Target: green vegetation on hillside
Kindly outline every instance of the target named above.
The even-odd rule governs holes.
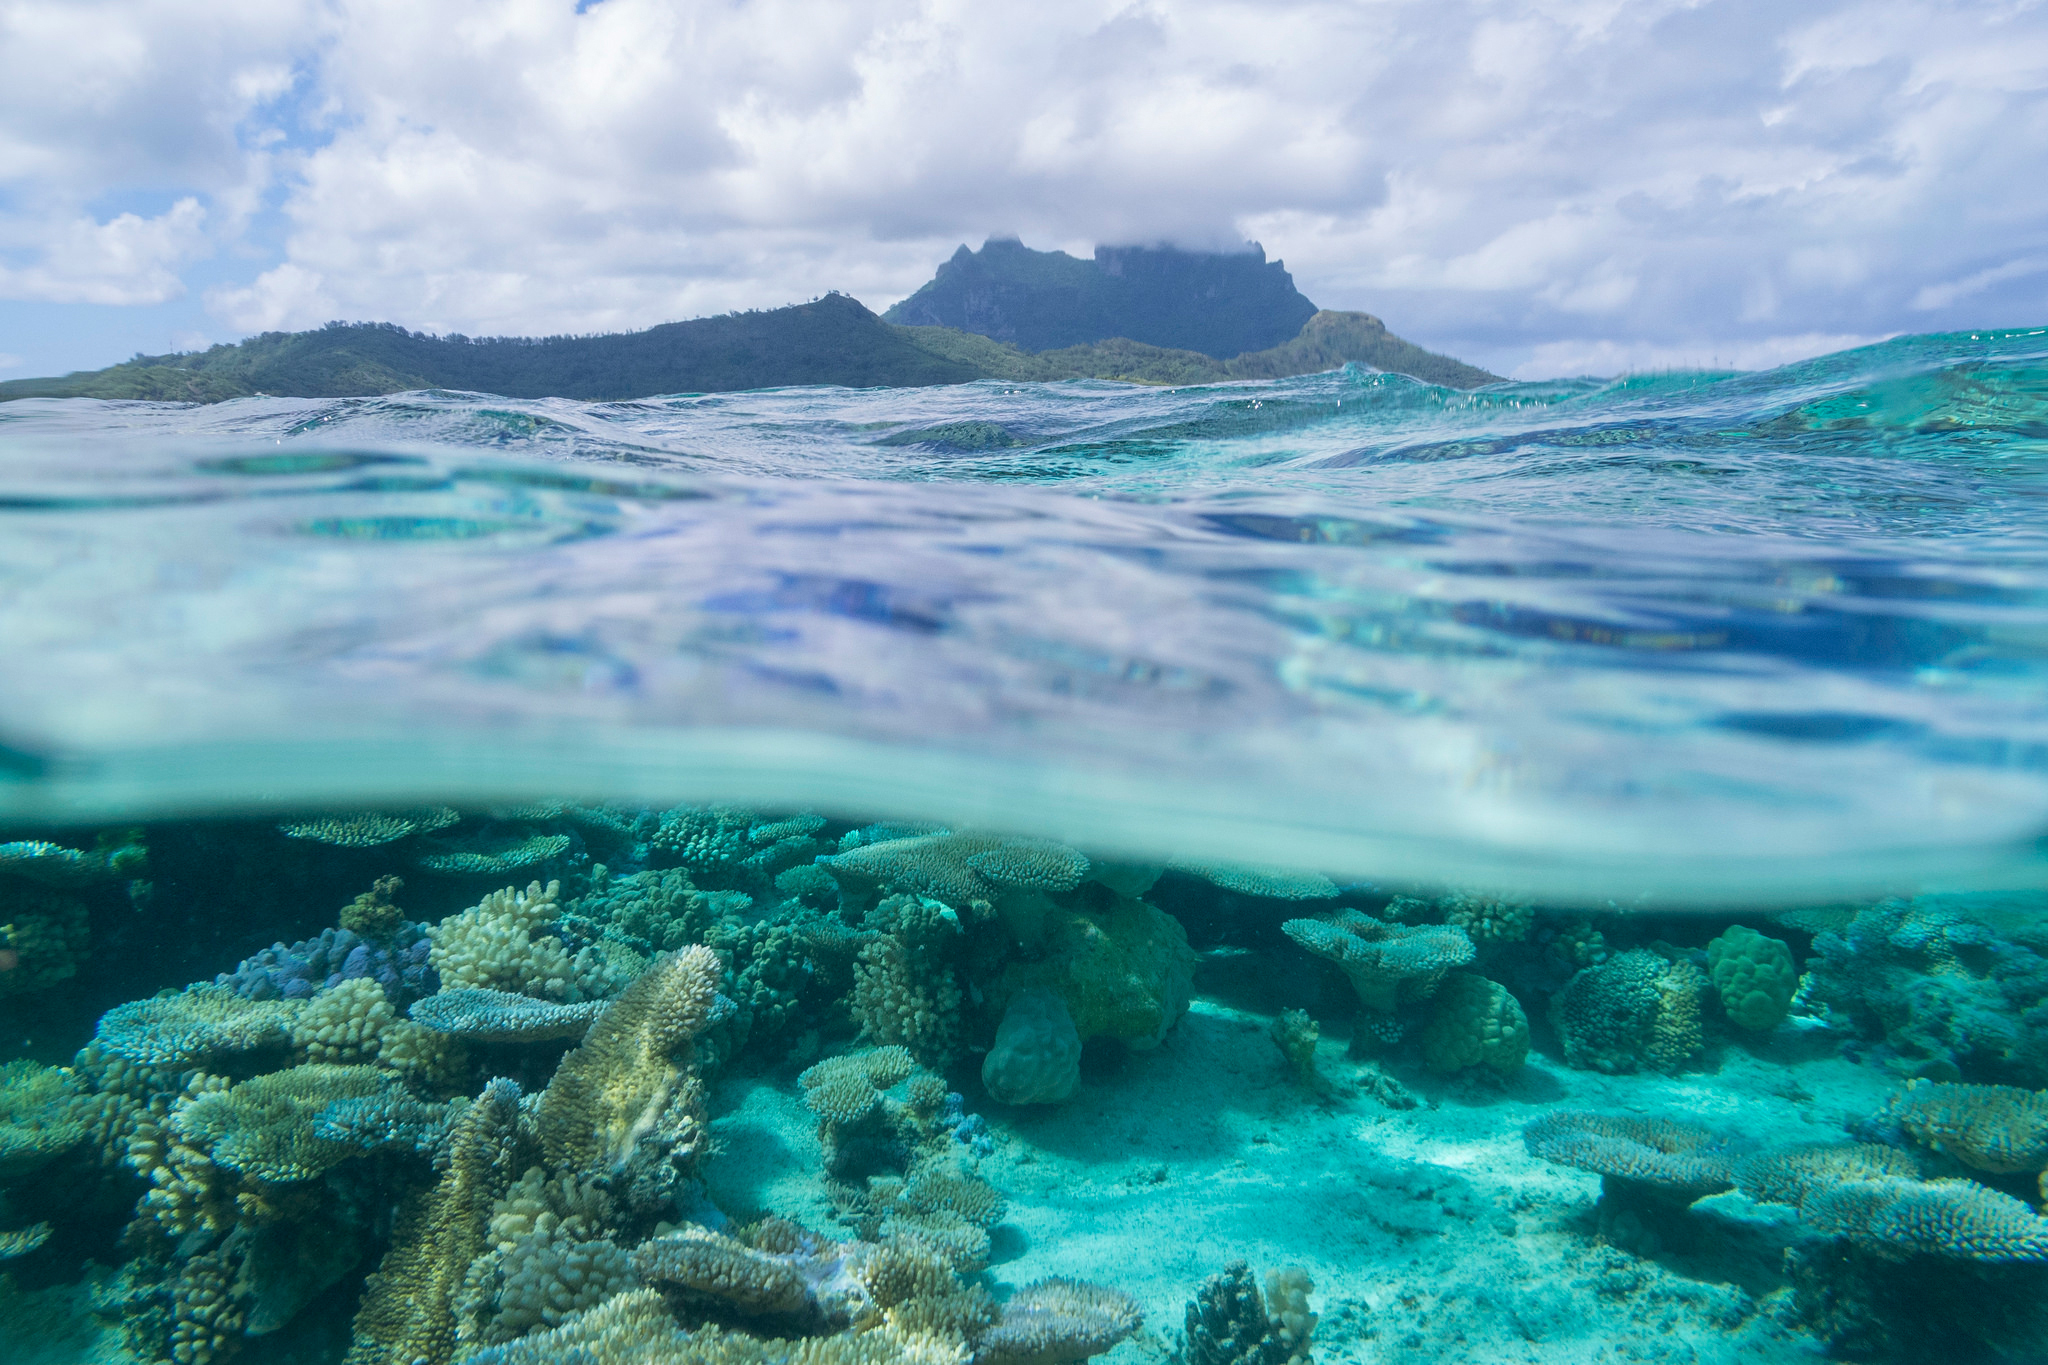
[[[919,291],[887,310],[884,320],[904,325],[945,327],[987,336],[1034,354],[1120,338],[1171,349],[1195,351],[1219,359],[1277,346],[1294,337],[1316,310],[1279,262],[1267,262],[1260,247],[1229,253],[1194,252],[1168,247],[1097,247],[1093,259],[1083,260],[1058,251],[1035,251],[1014,239],[990,239],[978,253],[962,246]]]
[[[0,401],[41,396],[211,403],[244,396],[354,397],[439,387],[524,398],[551,397],[616,402],[673,393],[718,392],[801,385],[922,386],[990,379],[1024,382],[1091,378],[1171,385],[1276,378],[1325,370],[1353,362],[1459,388],[1491,382],[1496,376],[1405,343],[1366,313],[1320,312],[1285,345],[1227,360],[1120,339],[1032,354],[986,337],[945,328],[887,324],[850,297],[832,295],[810,304],[665,325],[637,333],[537,339],[434,338],[387,324],[334,324],[309,332],[269,334],[191,354],[145,357],[92,373],[0,383]]]

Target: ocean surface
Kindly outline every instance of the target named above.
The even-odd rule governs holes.
[[[2048,865],[2048,333],[1917,336],[1759,374],[1680,373],[1446,390],[1355,369],[1280,382],[1169,390],[1100,383],[865,391],[786,390],[598,404],[430,392],[350,400],[242,400],[210,407],[38,399],[0,405],[0,818],[107,820],[166,813],[568,795],[653,802],[717,800],[973,823],[1142,856],[1185,853],[1322,867],[1339,876],[1470,883],[1557,897],[1718,904],[1953,885],[2037,885]]]
[[[1680,373],[1447,390],[1357,368],[1281,382],[1173,389],[1106,383],[756,392],[599,404],[443,392],[193,406],[47,399],[0,404],[0,1356],[9,1365],[1575,1365],[2045,1365],[2048,1345],[2048,330],[1906,338],[1761,374]]]

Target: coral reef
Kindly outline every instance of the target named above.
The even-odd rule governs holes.
[[[1224,1271],[1205,1280],[1185,1310],[1185,1365],[1308,1365],[1317,1318],[1307,1307],[1313,1284],[1301,1268],[1289,1267],[1267,1276],[1267,1292],[1263,1297],[1246,1261],[1229,1262]]]
[[[86,904],[74,896],[37,887],[0,887],[0,996],[42,990],[74,976],[90,948],[90,931]]]
[[[173,1069],[203,1065],[228,1055],[289,1046],[299,1010],[298,1002],[251,1000],[226,985],[199,983],[179,991],[117,1006],[102,1016],[94,1037],[102,1050],[142,1066]]]
[[[461,816],[455,811],[444,806],[406,812],[359,812],[316,816],[280,823],[276,829],[287,837],[346,848],[368,848],[395,842],[413,835],[445,828],[458,822]]]
[[[1006,1104],[1051,1104],[1068,1099],[1079,1084],[1082,1041],[1066,1005],[1056,993],[1044,987],[1030,987],[1013,994],[980,1071],[983,1082],[993,1097]]]
[[[359,894],[350,904],[342,909],[338,918],[339,928],[367,940],[384,941],[396,934],[407,921],[404,912],[395,902],[396,893],[403,887],[403,880],[395,875],[376,878],[370,891]]]
[[[2048,1170],[2048,1094],[2011,1087],[1913,1081],[1909,1083],[1888,1101],[1888,1111],[1908,1134],[1975,1170],[2001,1175]]]
[[[1918,1178],[1919,1165],[1906,1151],[1876,1143],[1804,1144],[1760,1153],[1736,1162],[1733,1172],[1734,1185],[1745,1195],[1760,1202],[1801,1207],[1812,1194],[1849,1182],[1891,1177]]]
[[[1569,1066],[1622,1074],[1646,1065],[1661,1071],[1676,1071],[1700,1051],[1703,1041],[1699,1007],[1704,975],[1687,960],[1671,961],[1648,949],[1625,952],[1576,974],[1552,1002],[1549,1016],[1560,1037]]]
[[[1708,972],[1728,1018],[1740,1027],[1755,1032],[1767,1032],[1784,1019],[1799,979],[1787,944],[1737,924],[1710,941],[1707,949]]]
[[[1025,959],[1012,962],[989,991],[990,1004],[1006,1007],[1011,996],[1024,989],[1045,988],[1061,996],[1081,1040],[1110,1037],[1140,1051],[1157,1046],[1189,1007],[1195,958],[1182,927],[1174,918],[1143,901],[1119,897],[1081,910],[1049,909],[1038,947]]]
[[[1526,1124],[1523,1135],[1528,1152],[1542,1159],[1619,1180],[1695,1197],[1733,1187],[1736,1164],[1723,1139],[1707,1127],[1679,1121],[1559,1110]]]
[[[493,1205],[510,1184],[520,1092],[511,1081],[490,1081],[457,1121],[449,1134],[440,1178],[430,1191],[410,1198],[401,1209],[392,1246],[366,1284],[346,1365],[449,1365],[456,1346],[459,1323],[458,1299],[473,1262],[489,1250],[489,1222]]]
[[[1393,926],[1356,910],[1345,910],[1327,918],[1286,920],[1281,929],[1300,946],[1342,968],[1357,992],[1361,1004],[1370,1010],[1389,1014],[1399,1003],[1428,998],[1446,973],[1473,960],[1473,943],[1461,930],[1447,926]]]
[[[2000,934],[1957,908],[1932,897],[1911,902],[1889,901],[1861,910],[1843,930],[1818,933],[1800,999],[1805,1008],[1829,1016],[1875,1046],[1880,1061],[1904,1076],[2014,1084],[2034,1088],[2048,1086],[2048,956]]]
[[[700,1139],[701,1086],[692,1069],[691,1042],[712,1020],[721,965],[714,951],[698,945],[661,960],[607,1007],[577,1048],[566,1055],[541,1099],[535,1121],[549,1165],[557,1170],[606,1175],[623,1173],[638,1157],[645,1166],[672,1169],[693,1159]]]
[[[1418,1037],[1423,1059],[1432,1070],[1448,1073],[1479,1065],[1504,1076],[1522,1067],[1529,1050],[1529,1025],[1520,1005],[1502,985],[1471,973],[1455,972],[1446,977],[1435,994],[1430,1018]]]
[[[1867,1251],[1898,1259],[1918,1252],[1950,1259],[1994,1262],[2048,1261],[2048,1219],[2035,1214],[2024,1202],[1967,1180],[1945,1179],[1924,1182],[1896,1175],[1849,1181],[1810,1194],[1800,1205],[1803,1221],[1823,1234],[1841,1237]]]

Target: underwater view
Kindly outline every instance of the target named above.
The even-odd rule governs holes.
[[[0,405],[0,1348],[10,1365],[1291,1365],[1396,1362],[2048,1362],[2048,332],[1913,336],[1776,370],[1442,388],[1357,367],[1270,382],[1161,387],[1094,381],[764,391],[600,403],[445,392],[184,404],[33,398]]]

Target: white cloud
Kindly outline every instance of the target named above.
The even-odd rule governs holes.
[[[121,305],[154,304],[181,297],[186,290],[177,270],[203,251],[206,213],[196,198],[186,197],[161,214],[148,218],[125,212],[101,223],[85,217],[41,226],[34,263],[17,269],[0,265],[0,298]]]
[[[21,357],[12,354],[0,353],[0,371],[12,370],[22,367],[23,361]]]
[[[1776,8],[1725,0],[1181,0],[1041,0],[1026,10],[954,0],[606,1],[579,15],[570,0],[0,0],[0,280],[43,297],[149,300],[196,255],[236,247],[279,205],[259,263],[206,298],[231,327],[298,327],[346,316],[477,334],[628,327],[844,289],[879,307],[914,288],[956,244],[1003,230],[1038,245],[1099,241],[1263,242],[1320,304],[1375,310],[1406,335],[1501,368],[1611,356],[1623,368],[1674,356],[1791,354],[1813,337],[1872,337],[1910,328],[2030,322],[2048,315],[2048,275],[2007,264],[2048,257],[2048,191],[2036,150],[2048,142],[2048,13],[2018,0],[1831,0]],[[153,228],[98,206],[140,193],[204,209],[196,237]]]
[[[1511,371],[1511,378],[1528,379],[1590,375],[1601,376],[1686,370],[1762,370],[1886,340],[1888,336],[1827,333],[1808,333],[1727,343],[1703,342],[1667,344],[1611,339],[1543,343],[1532,348],[1527,359]]]

